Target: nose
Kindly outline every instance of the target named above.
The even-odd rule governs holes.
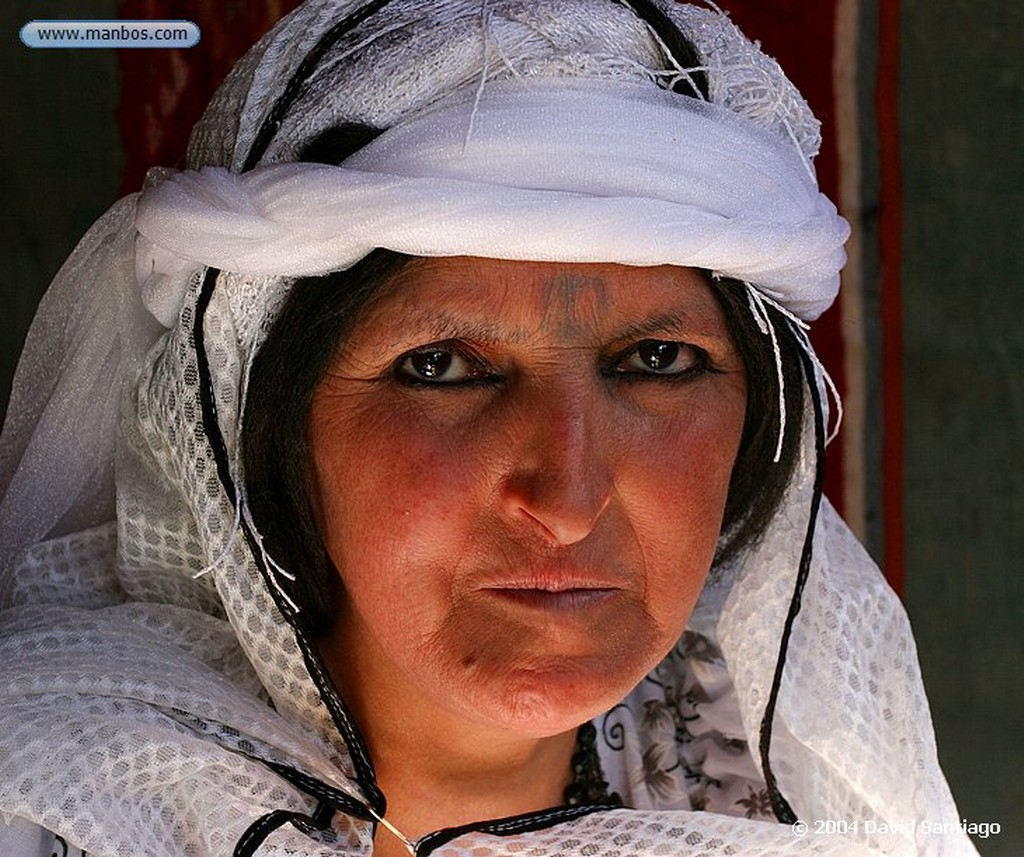
[[[585,390],[550,387],[523,398],[518,415],[512,467],[502,486],[501,499],[502,511],[514,524],[539,537],[549,547],[572,545],[585,539],[594,529],[611,502],[614,484],[613,441],[610,421],[601,406],[600,395]]]

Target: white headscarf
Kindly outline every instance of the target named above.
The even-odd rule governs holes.
[[[384,808],[363,749],[309,642],[296,628],[286,583],[247,516],[238,452],[248,367],[295,276],[345,268],[379,245],[413,254],[691,265],[738,277],[797,318],[814,319],[834,297],[847,228],[813,180],[819,125],[779,68],[717,11],[660,1],[654,5],[695,44],[710,88],[707,102],[670,91],[698,70],[679,66],[659,34],[622,1],[536,0],[341,2],[310,0],[267,35],[236,67],[193,134],[189,173],[158,175],[141,197],[122,201],[94,227],[59,274],[29,337],[0,450],[6,493],[0,507],[0,622],[0,816],[44,826],[94,854],[365,854]],[[940,771],[911,636],[902,609],[870,560],[816,489],[822,413],[805,415],[804,450],[782,507],[762,541],[713,576],[678,647],[626,700],[595,722],[604,774],[633,810],[564,810],[420,840],[419,853],[471,854],[660,853],[972,853]],[[304,144],[326,128],[356,122],[389,129],[340,168],[290,163]],[[766,823],[771,798],[809,828]],[[813,835],[824,820],[846,820],[840,835]],[[925,822],[947,823],[945,835],[933,834]]]

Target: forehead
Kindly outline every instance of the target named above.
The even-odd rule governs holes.
[[[670,266],[636,267],[602,263],[527,262],[466,257],[415,258],[383,288],[356,326],[398,325],[437,328],[440,335],[451,323],[472,323],[482,332],[491,331],[502,339],[586,333],[603,334],[633,323],[659,320],[716,331],[726,324],[706,275],[694,269]]]

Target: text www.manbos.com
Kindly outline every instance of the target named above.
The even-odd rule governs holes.
[[[23,43],[29,47],[38,48],[156,47],[181,48],[191,47],[198,43],[200,36],[199,28],[195,23],[186,20],[134,21],[52,21],[35,20],[27,23],[21,28],[20,36]]]

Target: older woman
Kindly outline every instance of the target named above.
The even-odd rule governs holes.
[[[189,172],[156,175],[141,196],[120,202],[85,238],[52,287],[29,341],[3,446],[3,711],[0,799],[3,854],[53,853],[55,843],[100,855],[440,853],[971,853],[937,763],[909,630],[895,597],[819,492],[827,416],[823,377],[803,330],[834,298],[846,227],[813,180],[818,124],[783,74],[718,11],[667,2],[310,0],[255,47],[231,74],[193,135]]]

